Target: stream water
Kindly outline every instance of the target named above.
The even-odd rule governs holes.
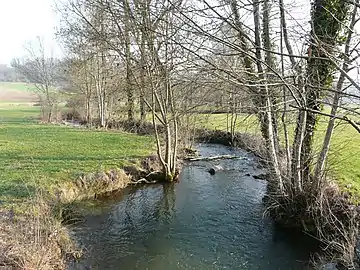
[[[157,269],[263,269],[267,270],[284,269],[308,269],[308,263],[313,244],[309,239],[278,228],[267,218],[263,217],[262,199],[266,190],[266,181],[252,179],[252,175],[263,173],[254,156],[244,151],[232,149],[224,146],[204,144],[197,146],[202,156],[233,155],[244,157],[245,159],[189,162],[185,165],[180,177],[180,182],[172,185],[150,185],[137,188],[128,188],[94,208],[82,223],[72,229],[77,240],[88,249],[82,261],[69,267],[72,269]],[[211,176],[206,170],[215,165],[220,165],[224,169]]]

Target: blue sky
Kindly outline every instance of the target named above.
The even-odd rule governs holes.
[[[0,63],[9,64],[14,57],[20,57],[24,55],[24,45],[38,36],[42,37],[48,45],[53,43],[54,33],[57,19],[53,9],[53,0],[0,0]]]

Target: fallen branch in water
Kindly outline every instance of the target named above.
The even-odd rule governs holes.
[[[150,181],[144,178],[139,179],[138,181],[136,181],[129,183],[134,185],[138,184],[155,184],[159,181],[153,180],[154,181]]]
[[[131,183],[132,184],[155,184],[163,180],[163,173],[160,171],[153,171],[155,172],[150,172],[149,174],[142,178],[138,180]]]
[[[220,155],[222,156],[205,157],[189,158],[185,160],[190,161],[208,161],[212,160],[229,159],[246,159],[245,157],[241,157],[228,155]]]

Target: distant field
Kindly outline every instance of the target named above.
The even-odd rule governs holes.
[[[34,86],[30,84],[23,83],[1,82],[0,83],[0,103],[6,103],[11,102],[20,103],[27,102],[32,103],[37,101],[38,100]]]
[[[20,82],[0,82],[0,87],[2,87],[15,90],[24,91],[28,91],[32,92],[36,91],[36,89],[34,85],[32,84]]]

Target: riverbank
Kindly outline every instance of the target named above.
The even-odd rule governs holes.
[[[66,269],[66,260],[78,257],[80,253],[74,244],[64,223],[69,221],[78,214],[77,201],[91,198],[123,188],[132,183],[131,172],[122,169],[141,168],[143,160],[153,152],[155,148],[154,139],[150,136],[141,136],[124,132],[108,132],[96,130],[79,129],[58,125],[39,124],[37,120],[39,113],[38,107],[21,104],[10,106],[2,103],[0,122],[0,169],[2,173],[0,181],[0,267],[8,267],[5,269]]]
[[[42,196],[38,195],[21,202],[23,212],[18,213],[11,209],[0,209],[0,269],[45,269],[43,270],[57,269],[61,270],[66,268],[67,261],[76,259],[81,256],[81,251],[75,244],[67,227],[63,225],[62,220],[56,213],[60,204],[54,204],[47,200]]]
[[[83,174],[99,172],[103,172],[133,164],[139,164],[142,159],[152,154],[155,149],[155,143],[152,136],[140,136],[124,132],[108,132],[96,130],[77,129],[60,125],[53,125],[39,124],[36,119],[39,114],[39,107],[21,107],[1,108],[0,131],[0,155],[1,161],[0,168],[2,172],[0,186],[0,200],[4,203],[12,203],[25,198],[32,194],[39,187],[48,191],[52,191],[53,187],[73,179],[77,179]]]

